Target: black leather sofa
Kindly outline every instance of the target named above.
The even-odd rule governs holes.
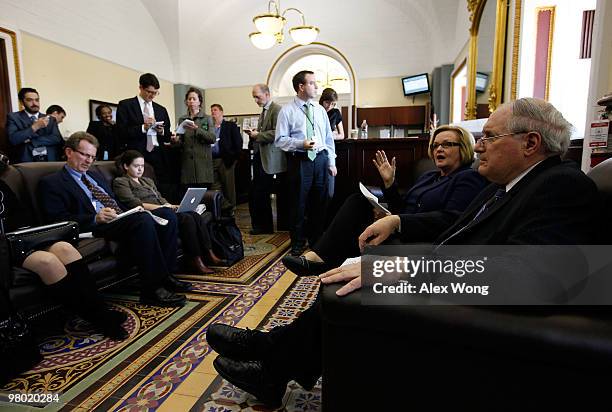
[[[106,289],[118,283],[135,278],[137,274],[135,267],[124,264],[118,257],[121,253],[116,242],[108,242],[102,239],[89,238],[79,240],[78,249],[87,262],[91,272],[95,279],[99,289]],[[22,163],[11,166],[1,177],[16,194],[22,205],[28,208],[31,216],[31,226],[36,226],[45,223],[37,196],[37,187],[41,178],[58,170],[66,163],[60,162],[48,162],[46,163]],[[36,275],[24,269],[13,267],[10,273],[0,273],[1,284],[8,289],[10,299],[15,309],[20,310],[31,317],[38,316],[56,307],[49,300],[42,283]],[[221,193],[217,191],[207,191],[204,201],[214,218],[220,218]],[[118,174],[113,161],[98,161],[91,167],[103,175],[109,184]],[[145,176],[155,178],[154,170],[148,164],[145,168]],[[179,251],[179,257],[183,254]]]
[[[321,302],[323,353],[323,382],[322,405],[324,411],[394,410],[608,410],[610,406],[610,383],[612,379],[612,306],[540,309],[515,307],[509,309],[478,306],[362,306],[359,291],[340,299],[334,294],[340,285],[323,286]],[[595,167],[588,175],[596,182],[609,211],[612,204],[612,158]],[[609,216],[602,216],[602,226],[592,229],[610,234]]]

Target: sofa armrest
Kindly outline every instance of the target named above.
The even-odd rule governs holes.
[[[218,220],[221,216],[221,205],[223,197],[222,192],[218,190],[207,190],[203,197],[203,201],[206,206],[207,211],[209,211],[212,215],[214,220]]]

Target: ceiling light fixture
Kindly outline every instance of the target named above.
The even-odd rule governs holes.
[[[295,42],[301,45],[306,45],[311,43],[316,40],[319,32],[318,27],[306,25],[304,14],[299,10],[295,8],[289,8],[280,13],[280,0],[269,0],[268,5],[268,13],[257,15],[252,19],[258,31],[250,34],[249,37],[253,45],[260,49],[268,49],[274,46],[275,43],[281,44],[285,38],[283,32],[286,21],[285,14],[291,10],[297,12],[301,17],[302,25],[293,27],[288,31]]]

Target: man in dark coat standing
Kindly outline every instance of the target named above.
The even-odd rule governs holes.
[[[21,162],[44,161],[56,161],[60,160],[61,151],[64,141],[59,131],[57,120],[53,116],[42,114],[40,110],[40,100],[38,92],[32,88],[25,87],[19,91],[18,97],[25,110],[8,114],[6,127],[9,140],[14,149],[13,159],[15,163]]]
[[[116,114],[116,125],[119,136],[119,152],[130,149],[138,151],[144,155],[145,161],[151,165],[154,169],[160,191],[164,196],[172,201],[176,200],[176,193],[178,181],[174,181],[170,172],[167,160],[167,151],[166,144],[170,143],[171,133],[171,125],[167,109],[153,101],[159,93],[160,83],[156,76],[150,73],[145,73],[139,77],[139,95],[119,102]]]
[[[235,123],[224,120],[223,115],[223,107],[219,104],[211,104],[211,115],[213,119],[216,141],[212,146],[212,153],[214,178],[212,190],[222,190],[224,198],[222,205],[222,213],[229,216],[233,216],[236,203],[235,174],[235,167],[241,153],[243,141],[238,127]]]

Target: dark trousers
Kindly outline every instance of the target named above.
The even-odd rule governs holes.
[[[213,166],[214,180],[209,189],[222,191],[224,198],[221,207],[225,213],[233,214],[236,204],[235,175],[235,167],[237,162],[233,162],[231,166],[227,167],[221,158],[213,158]]]
[[[361,193],[354,193],[347,198],[336,214],[329,226],[316,244],[312,248],[317,254],[325,262],[333,267],[339,266],[346,258],[359,256],[360,252],[358,242],[358,238],[365,229],[367,227],[374,222],[374,213],[371,205]]]
[[[315,381],[322,374],[322,347],[321,332],[320,293],[312,306],[300,314],[295,320],[288,324],[274,328],[266,336],[269,356],[264,360],[275,376],[285,379],[296,379],[304,381]]]
[[[288,172],[288,178],[291,210],[290,219],[290,231],[292,247],[297,248],[303,247],[307,238],[310,244],[314,245],[323,231],[327,193],[328,159],[326,151],[320,151],[312,162],[304,152],[296,152],[287,154]]]
[[[164,226],[156,224],[148,213],[136,213],[110,223],[98,225],[93,232],[94,236],[119,242],[122,249],[122,256],[130,260],[129,264],[135,264],[138,268],[143,290],[153,290],[161,286],[164,280],[174,269],[176,263],[177,249],[177,218],[175,212],[167,208],[158,208],[151,213],[168,220],[168,224]]]
[[[163,147],[157,146],[150,152],[144,151],[143,155],[146,162],[152,166],[154,170],[158,189],[169,202],[178,203],[179,199],[177,201],[178,193],[177,189],[178,181],[174,181],[173,175],[167,166],[167,159]]]
[[[269,231],[273,231],[273,216],[270,196],[272,192],[276,190],[277,230],[287,230],[289,226],[289,207],[287,199],[286,180],[286,173],[279,173],[275,175],[266,173],[262,165],[260,153],[256,152],[253,156],[252,168],[253,170],[253,179],[251,183],[249,194],[249,210],[253,229]]]
[[[252,178],[249,194],[249,211],[251,218],[252,227],[257,230],[274,231],[273,219],[270,195],[273,189],[274,179],[274,175],[267,174],[264,170],[261,161],[260,153],[256,152],[253,156],[252,168],[253,172],[253,180]]]
[[[207,251],[212,247],[210,238],[209,225],[213,217],[208,211],[200,215],[196,212],[185,212],[183,213],[177,213],[179,231],[179,235],[181,239],[182,247],[186,255],[191,257],[207,255]]]

